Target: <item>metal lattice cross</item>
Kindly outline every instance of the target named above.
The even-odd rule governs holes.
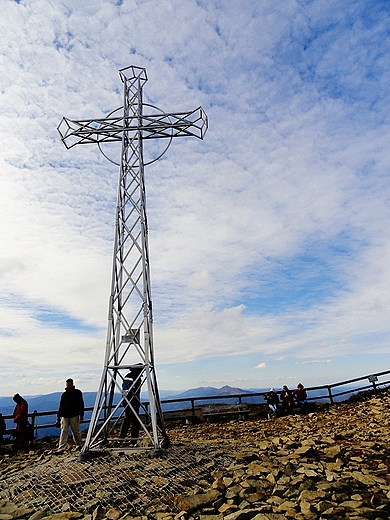
[[[118,71],[124,86],[124,105],[104,118],[81,120],[63,118],[58,128],[62,141],[68,149],[78,144],[97,144],[102,153],[108,158],[101,148],[104,143],[122,142],[116,214],[116,222],[111,293],[109,308],[109,316],[104,367],[84,447],[81,454],[84,459],[101,450],[130,449],[135,446],[159,451],[168,441],[164,426],[154,363],[152,303],[150,277],[143,152],[143,139],[169,139],[165,152],[174,137],[193,136],[203,139],[208,126],[207,117],[201,107],[189,112],[165,113],[149,104],[143,103],[142,90],[147,78],[145,69],[132,66]],[[147,388],[148,402],[141,402],[140,391],[144,384]],[[132,431],[130,438],[126,436],[130,422]],[[119,424],[123,418],[122,430],[118,435]],[[143,113],[146,106],[151,113]],[[122,390],[127,381],[127,390]]]

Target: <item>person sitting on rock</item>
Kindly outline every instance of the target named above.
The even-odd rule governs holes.
[[[294,400],[293,393],[286,385],[284,385],[281,394],[280,392],[281,406],[281,411],[287,414],[288,414],[292,413],[294,404]]]
[[[265,394],[264,397],[266,399],[268,406],[273,413],[273,416],[276,416],[278,412],[279,398],[274,388],[271,388],[268,394]],[[270,418],[270,414],[268,417]]]
[[[298,383],[297,387],[293,392],[294,399],[297,405],[300,407],[301,413],[306,413],[307,411],[308,405],[307,398],[307,394],[302,383]]]

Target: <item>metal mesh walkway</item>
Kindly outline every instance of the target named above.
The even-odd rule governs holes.
[[[213,482],[212,472],[226,468],[232,463],[233,459],[223,452],[220,447],[205,445],[174,445],[169,448],[158,458],[152,458],[144,452],[102,456],[86,463],[80,461],[72,454],[43,460],[20,474],[3,479],[0,484],[0,497],[37,509],[46,508],[53,512],[74,511],[92,512],[98,505],[115,508],[121,512],[130,510],[134,514],[156,511],[169,510],[174,511],[174,497],[180,494],[189,492],[204,482],[205,488]]]

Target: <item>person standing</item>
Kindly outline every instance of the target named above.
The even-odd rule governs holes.
[[[71,428],[73,439],[79,450],[83,445],[80,432],[80,422],[83,421],[84,415],[84,403],[82,391],[75,387],[73,379],[70,378],[66,380],[65,391],[62,395],[60,401],[56,425],[57,427],[61,426],[61,430],[58,449],[56,453],[61,455],[64,451],[68,440],[69,427]]]
[[[13,414],[13,422],[16,423],[16,451],[27,451],[27,436],[28,414],[28,404],[26,400],[17,393],[13,396],[13,400],[16,404]]]
[[[131,425],[131,437],[130,444],[136,445],[138,440],[140,428],[140,424],[138,416],[140,405],[140,394],[142,383],[141,373],[143,369],[142,365],[134,365],[125,377],[122,384],[122,393],[123,399],[122,403],[124,407],[124,415],[125,415],[121,429],[120,436],[121,440],[125,438]]]

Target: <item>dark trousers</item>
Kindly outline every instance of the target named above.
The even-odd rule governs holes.
[[[283,412],[289,414],[293,412],[293,404],[288,403],[286,402],[287,403],[282,403],[282,404],[281,408]]]
[[[124,410],[125,414],[125,417],[121,427],[120,438],[125,438],[128,432],[131,424],[131,439],[138,439],[139,435],[140,425],[139,421],[132,409],[127,405]],[[139,403],[137,399],[137,402],[131,402],[131,404],[137,414],[138,414],[139,410]]]
[[[23,422],[21,423],[17,423],[16,428],[16,447],[18,451],[23,451],[27,450],[27,423]]]

